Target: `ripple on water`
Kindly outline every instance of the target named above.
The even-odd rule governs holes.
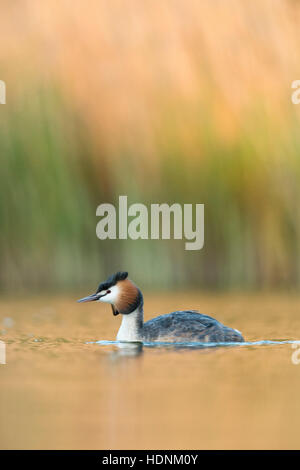
[[[221,347],[235,347],[239,346],[243,347],[248,346],[252,347],[291,344],[300,345],[300,340],[265,340],[242,342],[212,342],[210,343],[198,342],[135,342],[137,343],[130,342],[110,341],[104,340],[97,341],[90,341],[85,344],[97,344],[105,346],[110,345],[124,346],[135,345],[141,344],[146,347],[153,348],[171,348],[175,349],[179,348],[196,349],[201,349]]]

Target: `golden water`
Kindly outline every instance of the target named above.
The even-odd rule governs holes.
[[[292,363],[291,357],[296,350],[289,344],[225,347],[198,350],[165,348],[145,348],[138,352],[121,350],[115,345],[99,345],[88,341],[115,339],[121,317],[113,317],[107,305],[75,303],[73,298],[46,297],[17,300],[2,300],[0,304],[0,339],[6,342],[7,363],[0,366],[0,449],[157,449],[300,448],[299,426],[300,418],[300,367]],[[292,295],[240,295],[184,294],[174,295],[145,295],[146,317],[183,308],[199,308],[201,312],[214,315],[219,320],[242,331],[247,340],[285,340],[300,339],[300,298]],[[78,298],[86,293],[80,291]]]

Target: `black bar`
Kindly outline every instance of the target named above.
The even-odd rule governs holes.
[[[145,465],[149,467],[170,465],[176,467],[181,466],[190,466],[196,468],[207,463],[212,464],[227,464],[243,465],[246,458],[247,464],[260,465],[265,461],[269,466],[272,459],[276,459],[276,463],[286,465],[288,457],[295,458],[298,450],[293,451],[241,450],[236,451],[232,450],[175,450],[177,451],[169,450],[2,450],[0,453],[0,460],[2,469],[4,459],[11,465],[19,460],[22,465],[37,463],[53,465],[75,464],[84,465],[90,464],[100,466],[104,469],[109,467],[138,468]]]

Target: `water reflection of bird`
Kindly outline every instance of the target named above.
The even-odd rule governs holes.
[[[127,342],[207,342],[243,342],[244,340],[239,331],[225,326],[221,323],[213,318],[193,310],[178,311],[156,317],[146,322],[143,321],[143,296],[141,290],[129,279],[127,272],[117,272],[99,285],[96,293],[80,299],[78,302],[98,301],[111,304],[114,315],[122,314],[122,320],[120,328],[117,335],[117,340]]]
[[[117,344],[116,342],[117,349],[114,350],[111,355],[111,358],[116,359],[124,357],[134,357],[141,356],[143,353],[143,343],[141,342],[118,342]]]

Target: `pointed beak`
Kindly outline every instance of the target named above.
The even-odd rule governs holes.
[[[76,301],[80,303],[81,302],[85,302],[96,301],[100,298],[102,297],[98,294],[94,294],[90,295],[86,297],[82,298]]]

